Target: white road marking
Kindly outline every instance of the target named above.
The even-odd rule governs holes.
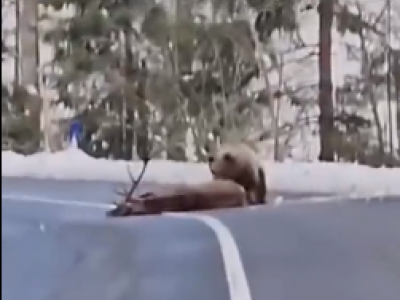
[[[223,260],[230,296],[230,300],[252,300],[251,294],[241,258],[237,245],[230,231],[222,222],[215,218],[210,216],[197,214],[179,213],[166,213],[162,215],[178,218],[195,219],[200,221],[212,229],[216,236],[219,243]],[[2,195],[2,200],[38,203],[43,204],[92,208],[101,209],[108,209],[113,207],[113,205],[67,200],[62,200],[50,198],[34,196],[16,195]]]
[[[15,195],[2,195],[2,200],[7,200],[23,202],[28,202],[48,204],[54,205],[67,206],[85,207],[89,208],[102,209],[109,209],[115,207],[115,206],[110,204],[94,203],[80,201],[68,200],[62,200],[51,198],[37,196]]]
[[[216,236],[219,243],[224,265],[230,296],[230,300],[251,300],[252,298],[246,275],[237,245],[229,229],[219,220],[213,217],[207,215],[183,213],[165,213],[164,215],[170,216],[178,218],[193,219],[199,220],[212,229]]]
[[[324,203],[339,202],[344,203],[350,201],[369,201],[375,199],[380,199],[380,197],[385,197],[383,196],[367,196],[359,195],[361,196],[345,195],[339,195],[335,196],[323,196],[307,197],[291,200],[287,200],[279,201],[272,204],[276,206],[294,205],[309,204]]]
[[[230,296],[230,300],[252,300],[251,294],[246,275],[237,245],[230,231],[220,220],[208,215],[184,213],[165,213],[162,215],[178,218],[195,219],[200,221],[212,229],[216,236],[219,243],[223,260]],[[49,198],[33,196],[15,195],[2,195],[2,200],[6,200],[56,205],[81,207],[101,209],[109,209],[115,207],[110,204],[93,203],[80,201],[66,200],[61,200]],[[342,201],[345,196],[330,196],[326,197],[312,197],[290,201],[280,201],[273,206],[299,204],[306,204]],[[349,197],[346,199],[358,200],[362,197],[353,198]],[[260,208],[269,206],[259,205]]]

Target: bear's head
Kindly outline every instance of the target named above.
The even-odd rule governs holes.
[[[208,156],[208,160],[209,168],[212,175],[214,179],[224,179],[237,180],[245,174],[249,172],[248,169],[252,167],[249,161],[249,153],[239,146],[225,146],[221,147]]]

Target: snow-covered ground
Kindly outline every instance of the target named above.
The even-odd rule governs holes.
[[[383,168],[377,169],[351,164],[325,163],[309,163],[289,161],[281,163],[266,161],[264,166],[267,173],[268,186],[272,190],[294,192],[329,193],[342,194],[354,196],[400,195],[400,169],[389,169]],[[127,166],[130,166],[133,175],[137,176],[143,167],[141,162],[114,161],[103,159],[96,159],[75,148],[70,148],[54,154],[40,153],[29,156],[24,156],[8,151],[2,151],[2,176],[67,179],[122,181],[129,181]],[[158,160],[150,161],[143,180],[165,183],[193,183],[207,180],[211,178],[206,164],[194,163],[186,163]]]

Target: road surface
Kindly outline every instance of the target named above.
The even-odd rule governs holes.
[[[400,197],[389,197],[372,201],[355,200],[308,204],[296,204],[305,199],[292,200],[292,204],[252,209],[234,209],[202,213],[202,219],[195,219],[199,214],[138,217],[119,219],[105,219],[102,205],[113,200],[112,184],[97,182],[63,182],[41,180],[2,178],[2,297],[6,300],[123,300],[295,300],[398,300],[400,295]],[[90,203],[84,207],[78,203]]]

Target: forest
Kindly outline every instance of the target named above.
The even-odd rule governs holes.
[[[68,146],[71,123],[82,123],[83,132],[78,141],[79,147],[91,156],[113,159],[136,160],[151,152],[154,157],[178,161],[204,161],[210,148],[221,143],[235,141],[249,142],[266,157],[279,161],[287,159],[355,162],[372,166],[400,166],[400,2],[388,0],[285,0],[170,0],[166,1],[112,0],[34,0],[28,1],[8,0],[2,3],[2,149],[28,154],[44,151],[58,152]]]

